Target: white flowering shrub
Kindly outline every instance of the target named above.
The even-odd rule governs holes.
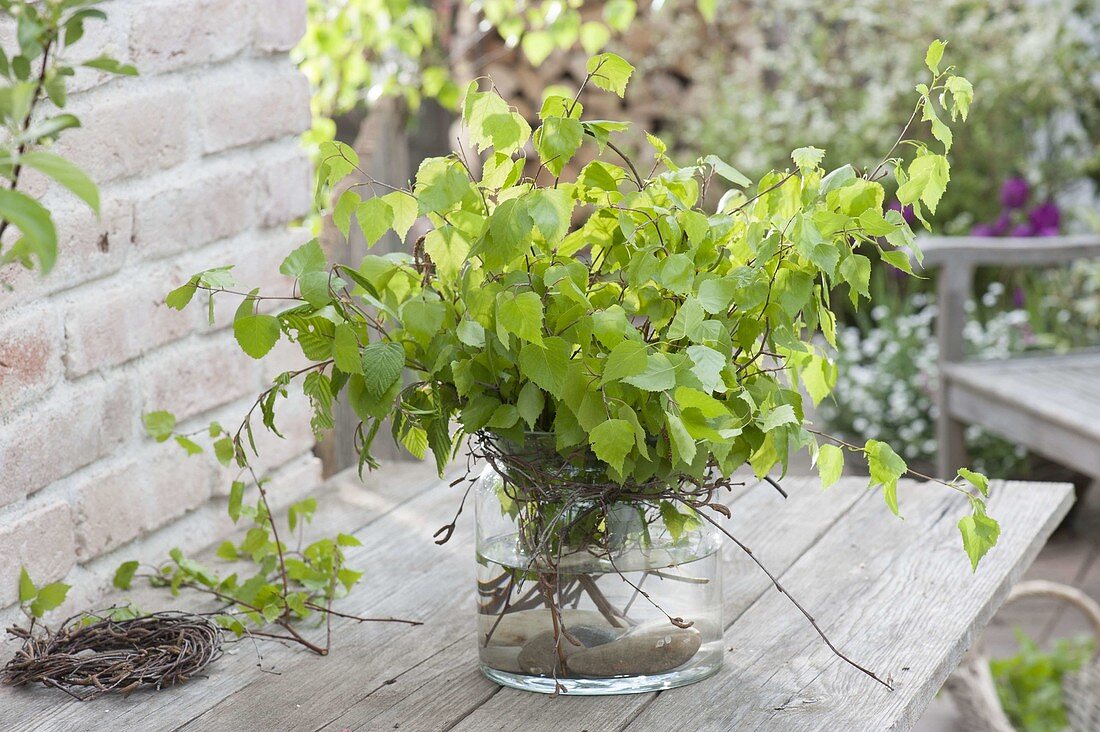
[[[869,312],[856,313],[851,324],[838,329],[836,356],[840,376],[830,398],[821,404],[818,413],[830,430],[841,434],[862,435],[894,444],[903,458],[912,463],[933,462],[936,452],[935,432],[938,347],[934,330],[937,307],[929,294],[886,294],[899,289],[879,280],[874,286],[876,306]],[[1081,261],[1068,268],[1024,273],[1020,284],[1007,286],[999,281],[990,282],[979,299],[968,303],[969,318],[963,332],[968,358],[997,359],[1032,350],[1061,352],[1076,348],[1100,346],[1100,262]],[[1009,476],[1019,472],[1027,455],[1024,449],[972,425],[965,432],[974,468],[992,474]]]

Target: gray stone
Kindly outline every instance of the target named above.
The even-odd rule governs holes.
[[[521,646],[536,636],[553,629],[553,623],[548,609],[534,609],[507,613],[501,619],[494,630],[493,627],[497,620],[497,615],[479,615],[479,644],[492,646]],[[601,627],[609,627],[603,616],[596,611],[573,609],[562,609],[562,616],[567,628],[578,626]],[[485,640],[491,630],[492,634],[487,644]]]
[[[551,675],[555,673],[561,674],[560,659],[554,630],[549,630],[536,636],[524,645],[518,656],[519,665],[525,672],[538,675]],[[567,638],[562,638],[560,642],[567,665],[571,665],[570,658],[577,653],[612,642],[621,635],[622,631],[608,627],[578,625],[567,628],[570,635],[582,645],[576,645]]]
[[[632,632],[609,643],[586,649],[580,649],[566,658],[571,676],[607,677],[656,674],[670,671],[688,662],[699,650],[701,643],[701,634],[693,628],[683,629],[670,625]]]

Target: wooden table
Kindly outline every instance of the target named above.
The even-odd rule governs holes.
[[[475,666],[472,520],[467,514],[449,545],[435,547],[431,533],[452,518],[461,491],[427,476],[424,467],[405,464],[371,476],[367,490],[346,474],[333,481],[339,495],[325,498],[324,522],[343,530],[354,527],[364,546],[353,551],[354,566],[366,570],[363,584],[339,608],[348,612],[422,619],[423,627],[338,621],[333,652],[327,659],[271,644],[261,645],[262,662],[250,641],[233,644],[231,653],[210,668],[208,677],[171,690],[76,702],[59,692],[42,689],[0,689],[0,730],[390,730],[656,731],[673,730],[873,730],[910,728],[1068,509],[1073,497],[1068,485],[1011,483],[995,485],[989,512],[1003,523],[1000,542],[972,575],[954,524],[963,511],[959,495],[937,486],[905,483],[899,488],[904,522],[890,516],[878,491],[867,491],[864,479],[850,477],[823,494],[815,478],[787,478],[787,501],[766,485],[744,488],[732,501],[733,517],[726,525],[746,542],[815,616],[834,642],[856,659],[891,679],[896,688],[891,693],[833,657],[807,622],[733,546],[726,548],[725,585],[727,657],[720,674],[693,686],[657,693],[602,698],[552,697],[503,689],[483,678]],[[173,601],[160,594],[141,594],[136,599],[145,609],[160,609]]]

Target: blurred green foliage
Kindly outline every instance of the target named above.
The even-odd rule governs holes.
[[[1068,722],[1063,696],[1062,681],[1065,675],[1078,669],[1091,658],[1094,648],[1094,640],[1081,638],[1058,640],[1051,651],[1045,651],[1018,629],[1019,652],[1012,657],[992,660],[990,666],[1002,707],[1015,728],[1023,732],[1059,732],[1067,728]]]
[[[1100,88],[1096,76],[1100,63],[1100,5],[1093,0],[928,0],[918,6],[886,0],[855,0],[823,3],[804,0],[775,0],[765,4],[736,0],[716,20],[722,36],[747,37],[732,54],[724,44],[703,51],[698,79],[709,95],[697,118],[684,118],[679,142],[689,148],[713,150],[750,173],[768,168],[791,147],[810,144],[827,149],[826,166],[842,160],[872,165],[871,152],[892,141],[891,121],[904,112],[911,89],[908,80],[923,61],[923,38],[938,36],[951,38],[953,56],[974,84],[977,101],[967,126],[958,132],[952,152],[952,194],[935,217],[936,228],[947,233],[967,232],[974,222],[991,220],[998,212],[1000,183],[1014,175],[1025,175],[1036,188],[1037,198],[1044,199],[1075,186],[1084,176],[1100,172]]]

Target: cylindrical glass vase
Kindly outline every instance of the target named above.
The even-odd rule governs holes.
[[[546,492],[520,490],[488,467],[475,484],[477,535],[478,642],[481,670],[491,679],[506,686],[538,692],[588,695],[650,692],[693,683],[717,672],[722,662],[722,600],[717,532],[690,509],[656,498],[607,501],[606,497],[546,500]]]

